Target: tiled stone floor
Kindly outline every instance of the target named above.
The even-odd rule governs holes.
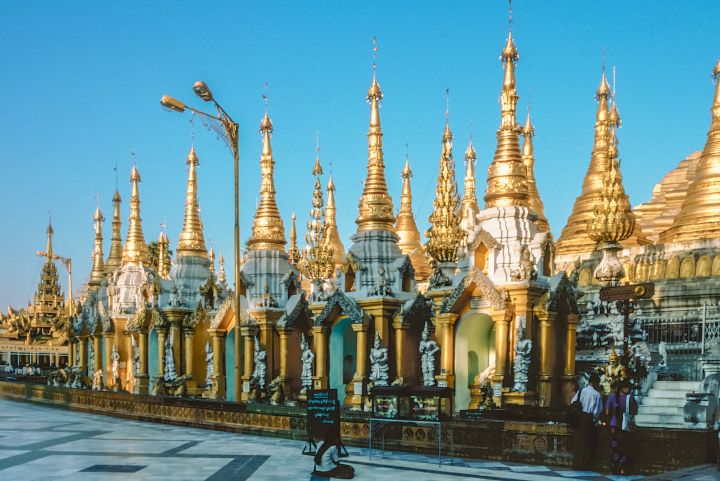
[[[300,454],[304,443],[299,441],[243,435],[120,419],[4,400],[0,400],[0,481],[21,480],[170,480],[174,481],[209,480],[290,481],[319,479],[311,476],[312,458]],[[366,449],[348,448],[350,456],[343,461],[355,466],[357,480],[389,481],[411,480],[416,481],[474,480],[501,481],[560,481],[565,480],[620,481],[640,478],[608,476],[549,467],[463,459],[439,466],[432,456],[393,452],[369,459]]]

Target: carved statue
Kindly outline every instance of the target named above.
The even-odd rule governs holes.
[[[206,376],[205,385],[208,389],[212,386],[212,382],[214,371],[214,353],[211,346],[209,342],[207,342],[205,347],[206,361]]]
[[[134,380],[138,380],[137,379],[140,373],[140,350],[138,345],[134,337],[132,337],[133,363],[133,374]]]
[[[305,338],[304,333],[301,333],[301,343],[300,341],[301,355],[302,369],[300,378],[301,380],[302,391],[305,392],[313,388],[313,365],[315,356]]]
[[[530,250],[526,244],[522,246],[520,258],[520,264],[518,268],[512,272],[511,276],[513,280],[519,281],[526,280],[534,280],[537,276],[537,272],[533,263]]]
[[[120,356],[117,349],[117,345],[113,344],[111,356],[112,364],[112,371],[114,384],[113,388],[116,392],[120,390],[120,379],[118,367],[119,367],[119,362]]]
[[[267,353],[265,349],[261,347],[258,338],[255,336],[254,359],[254,369],[252,377],[256,382],[259,393],[264,393],[266,385],[267,357]]]
[[[283,403],[285,398],[284,394],[284,390],[281,376],[277,376],[276,378],[271,381],[269,385],[270,397],[270,404],[274,405],[278,405]]]
[[[601,386],[605,393],[611,393],[616,383],[619,381],[627,379],[627,370],[619,361],[619,357],[613,346],[608,357],[608,364],[603,369],[601,377]]]
[[[667,345],[665,341],[660,342],[658,347],[660,358],[658,364],[658,368],[663,372],[667,371],[668,367],[668,360]]]
[[[277,308],[279,305],[276,299],[272,295],[270,291],[270,287],[268,282],[266,280],[262,296],[257,300],[257,306],[265,308]]]
[[[419,348],[421,363],[421,368],[423,375],[423,386],[435,386],[435,357],[440,349],[437,343],[433,340],[429,339],[429,331],[427,321],[422,332]]]
[[[516,392],[527,392],[528,388],[529,374],[529,370],[531,359],[532,341],[524,338],[524,328],[521,323],[518,323],[517,331],[517,341],[515,349],[514,374],[514,385],[512,390]]]
[[[369,378],[376,386],[387,386],[389,377],[388,352],[387,348],[382,346],[380,336],[377,331],[373,346],[370,351],[370,356],[371,372]]]
[[[92,390],[103,390],[104,388],[103,377],[103,373],[102,369],[98,369],[93,373],[92,378]]]
[[[94,368],[95,364],[95,353],[93,343],[91,339],[88,339],[87,343],[88,347],[88,358],[87,373],[91,373]]]
[[[378,268],[378,274],[376,282],[374,288],[370,290],[369,295],[372,296],[388,296],[392,295],[392,291],[387,282],[385,270],[382,266]]]
[[[173,347],[173,343],[174,331],[171,331],[170,336],[166,337],[164,350],[165,349],[164,357],[165,359],[164,380],[166,383],[171,382],[177,379],[177,374],[175,368]]]
[[[438,265],[437,261],[433,259],[431,263],[432,272],[429,278],[429,288],[431,289],[450,286],[452,285],[451,279],[444,274],[442,270]]]

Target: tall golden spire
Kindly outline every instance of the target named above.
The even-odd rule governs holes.
[[[160,232],[158,240],[158,264],[157,262],[158,270],[157,274],[164,279],[169,279],[170,266],[169,245],[169,240],[167,236],[164,232]]]
[[[673,227],[660,234],[660,242],[679,242],[720,237],[720,59],[713,70],[713,76],[716,82],[714,100],[711,108],[712,118],[711,125],[698,167],[693,181],[688,188],[687,194],[680,212],[675,219]]]
[[[611,142],[611,111],[609,104],[612,93],[606,78],[604,66],[603,68],[600,84],[596,92],[597,108],[593,149],[589,166],[583,182],[581,193],[576,199],[570,216],[556,244],[556,254],[560,256],[567,255],[588,254],[594,251],[596,244],[588,235],[588,224],[594,215],[595,206],[602,196],[604,178],[609,169],[609,161],[608,154]],[[632,245],[645,244],[649,242],[641,233],[638,227],[637,232],[627,239],[626,246]]]
[[[412,208],[412,194],[410,180],[412,176],[412,172],[407,154],[406,157],[405,165],[402,171],[402,190],[400,208],[396,221],[395,230],[399,238],[398,245],[402,253],[409,256],[415,272],[415,279],[419,281],[425,281],[430,277],[431,270],[424,252],[419,231],[414,216]]]
[[[274,179],[274,161],[271,144],[271,135],[273,131],[273,126],[267,111],[260,124],[260,132],[263,139],[261,160],[260,158],[261,176],[260,201],[257,208],[252,229],[252,235],[248,242],[249,250],[275,250],[284,251],[286,242],[283,223],[278,210],[275,194]]]
[[[471,137],[464,156],[466,164],[466,168],[464,182],[464,193],[460,209],[461,213],[461,221],[464,226],[475,224],[475,217],[479,212],[479,207],[476,196],[476,188],[475,165],[477,157],[473,146]]]
[[[603,184],[600,196],[594,205],[593,216],[587,221],[588,237],[596,242],[620,242],[630,237],[633,233],[635,226],[635,218],[630,205],[629,199],[624,190],[618,157],[618,147],[617,130],[620,125],[620,119],[616,108],[613,108],[610,124],[611,132],[611,141],[608,147],[608,169],[603,178]]]
[[[204,238],[203,227],[199,212],[199,205],[197,195],[197,173],[196,169],[199,164],[199,160],[193,145],[187,157],[188,175],[183,228],[178,241],[177,253],[177,257],[193,256],[207,258],[207,251]]]
[[[123,253],[123,247],[121,237],[121,213],[120,209],[121,205],[121,198],[119,192],[116,190],[113,196],[113,209],[112,232],[109,256],[105,265],[106,271],[109,274],[121,266]]]
[[[327,229],[326,240],[328,244],[333,250],[333,260],[336,267],[342,265],[344,261],[345,250],[339,234],[336,219],[336,215],[335,192],[336,188],[332,176],[332,168],[331,170],[327,186],[327,200],[325,212],[325,221]]]
[[[149,265],[149,259],[148,248],[143,235],[140,213],[140,207],[139,184],[141,178],[136,166],[137,165],[133,165],[130,178],[132,186],[131,189],[130,212],[127,239],[124,247],[122,259],[122,264],[138,264]]]
[[[226,275],[223,254],[222,256],[222,252],[219,257],[219,265],[218,282],[222,284],[226,284]]]
[[[516,112],[518,97],[516,88],[515,67],[519,57],[510,31],[504,48],[501,55],[501,59],[504,69],[504,77],[500,99],[501,107],[501,123],[497,133],[497,145],[494,159],[488,169],[487,186],[485,196],[486,208],[512,206],[528,207],[528,189],[525,166],[522,161],[519,140],[519,135],[521,128],[516,119]]]
[[[94,214],[94,219],[95,239],[92,260],[92,267],[88,283],[90,287],[95,287],[99,286],[106,276],[103,254],[103,248],[102,225],[105,219],[98,205]]]
[[[528,111],[526,123],[522,131],[524,139],[522,150],[522,158],[526,168],[529,199],[529,206],[537,215],[536,225],[541,232],[549,232],[550,228],[544,212],[544,205],[539,194],[534,174],[534,149],[532,139],[535,135],[535,131],[531,121],[530,112]]]
[[[363,193],[359,202],[359,212],[356,222],[358,226],[358,232],[374,230],[380,230],[393,231],[394,218],[392,200],[388,192],[385,176],[382,143],[382,135],[379,110],[379,103],[383,96],[375,74],[375,65],[373,65],[373,78],[371,86],[368,92],[367,100],[370,105],[370,123],[368,135],[368,174],[364,184]]]
[[[323,172],[318,155],[316,157],[313,172],[315,179],[312,204],[305,238],[307,246],[305,250],[303,259],[300,263],[300,269],[307,278],[313,281],[331,277],[335,269],[332,248],[326,241],[326,227],[322,185],[320,179]]]
[[[290,244],[290,246],[287,252],[288,258],[289,263],[296,267],[301,258],[301,254],[297,244],[296,218],[296,214],[293,210],[291,217]]]
[[[453,137],[449,127],[448,112],[446,111],[445,129],[442,138],[442,150],[435,198],[433,202],[433,211],[429,219],[431,225],[426,234],[429,240],[426,247],[428,255],[438,263],[452,263],[457,261],[457,252],[460,244],[465,234],[460,225],[461,218],[458,211],[460,202],[455,175],[454,162],[452,154],[452,143]]]

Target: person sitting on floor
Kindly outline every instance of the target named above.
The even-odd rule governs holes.
[[[339,433],[332,429],[328,429],[325,434],[324,442],[318,449],[314,458],[314,467],[313,474],[322,477],[330,477],[342,479],[352,479],[354,476],[354,467],[339,462],[339,452],[338,447],[340,444]]]

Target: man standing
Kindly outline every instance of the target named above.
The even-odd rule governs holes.
[[[588,386],[578,391],[572,399],[571,404],[578,402],[580,403],[580,411],[578,427],[578,439],[576,445],[576,450],[574,464],[577,469],[592,469],[591,454],[595,451],[596,433],[596,426],[603,408],[602,396],[599,392],[600,377],[596,372],[590,375]]]

